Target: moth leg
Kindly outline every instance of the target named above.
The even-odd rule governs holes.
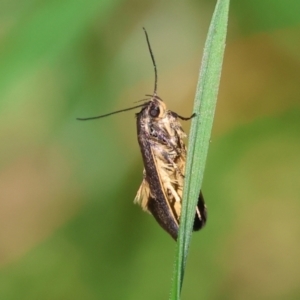
[[[172,111],[171,112],[171,113],[173,117],[178,118],[182,120],[185,120],[186,121],[191,119],[197,115],[194,113],[189,117],[185,117],[181,116],[176,113]]]
[[[184,174],[183,174],[178,166],[166,151],[163,151],[162,154],[164,158],[174,169],[180,176],[184,178]]]
[[[150,135],[148,135],[148,139],[149,138],[155,141],[160,143],[161,144],[168,146],[170,146],[169,139],[169,137],[164,134],[160,128],[157,128],[157,129],[153,126],[152,125]]]
[[[174,162],[169,160],[170,154],[171,152],[173,157],[174,156],[180,156],[185,150],[186,152],[185,147],[182,143],[181,138],[177,135],[176,144],[165,134],[160,130],[155,130],[154,126],[153,128],[152,126],[152,134],[146,136],[150,139],[155,142],[159,142],[160,144],[164,145],[170,149],[166,154],[167,155],[163,157],[171,164],[172,164],[175,169],[178,170],[179,173],[183,178],[184,176],[177,167],[175,163]]]
[[[171,183],[169,181],[165,186],[171,193],[175,200],[175,201],[180,203],[181,201],[181,199],[178,194],[175,190]]]
[[[155,126],[153,123],[152,126],[149,128],[151,129],[150,134],[147,134],[147,137],[152,140],[166,146],[170,148],[178,154],[182,153],[180,152],[182,151],[178,149],[178,144],[177,138],[179,141],[180,137],[177,137],[176,142],[172,141],[172,138],[163,130],[159,126]]]

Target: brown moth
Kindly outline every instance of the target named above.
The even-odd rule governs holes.
[[[143,104],[104,115],[90,118],[77,118],[80,120],[88,120],[100,118],[113,114],[133,109],[138,107],[142,107],[141,111],[136,114],[137,134],[140,148],[144,163],[143,180],[135,198],[134,202],[140,205],[142,209],[152,214],[163,229],[167,231],[176,241],[177,239],[181,210],[186,158],[186,147],[183,140],[186,136],[178,119],[185,120],[190,120],[194,115],[187,118],[183,117],[168,109],[163,101],[157,94],[157,70],[156,65],[146,30],[143,27],[145,34],[155,73],[155,82],[153,95],[145,95],[148,97]],[[207,212],[202,193],[200,192],[197,206],[195,209],[195,216],[193,230],[199,230],[205,225],[207,217]]]

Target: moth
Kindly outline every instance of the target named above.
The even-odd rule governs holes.
[[[143,210],[152,214],[161,227],[172,236],[173,239],[177,240],[181,213],[182,199],[187,150],[184,141],[186,137],[179,120],[189,120],[194,117],[194,114],[189,117],[183,117],[168,109],[163,101],[157,94],[157,69],[154,57],[146,30],[143,27],[145,34],[154,69],[155,76],[154,91],[152,95],[146,95],[147,99],[141,100],[145,103],[132,107],[116,111],[103,115],[87,118],[78,118],[78,120],[88,120],[101,118],[121,112],[137,108],[142,107],[141,111],[136,114],[137,136],[144,164],[143,179],[133,203],[140,204]],[[200,229],[205,225],[207,218],[207,210],[201,190],[195,210],[195,216],[193,230],[196,231]]]

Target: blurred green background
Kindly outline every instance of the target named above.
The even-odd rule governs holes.
[[[187,1],[51,0],[2,0],[0,4],[0,289],[0,299],[167,299],[170,290],[176,243],[156,224],[153,218],[132,203],[142,178],[142,161],[136,138],[134,110],[97,121],[79,122],[74,118],[92,116],[131,106],[153,90],[154,74],[142,27],[147,29],[158,67],[158,93],[171,109],[183,115],[191,114],[202,51],[215,1]],[[300,148],[300,2],[296,0],[256,0],[252,1],[232,1],[226,51],[218,104],[203,188],[209,212],[207,227],[193,237],[183,289],[182,299],[300,299],[300,186],[299,182]]]

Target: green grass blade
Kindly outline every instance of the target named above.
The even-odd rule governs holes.
[[[184,272],[188,253],[197,202],[202,182],[209,144],[215,109],[221,73],[227,28],[229,8],[229,0],[219,0],[216,5],[209,30],[205,45],[197,88],[194,105],[194,110],[196,117],[192,119],[189,141],[189,146],[187,158],[185,183],[183,197],[183,202],[177,248],[176,259],[170,300],[179,299],[184,276]]]
[[[82,0],[75,1],[71,0],[63,1],[44,1],[42,5],[37,5],[27,16],[20,19],[10,35],[5,41],[5,45],[0,53],[0,108],[6,98],[2,96],[16,82],[26,76],[34,69],[40,67],[41,62],[47,61],[51,62],[61,55],[65,51],[80,39],[83,34],[94,20],[97,17],[104,22],[107,16],[120,1],[118,0],[104,0],[100,1],[94,0],[90,0],[86,1]]]

